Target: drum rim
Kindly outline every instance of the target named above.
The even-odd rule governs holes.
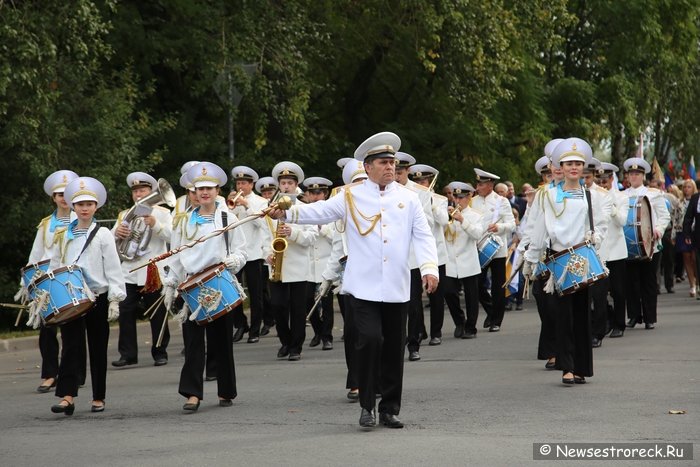
[[[37,279],[39,280],[34,280],[29,284],[28,289],[33,289],[37,288],[39,284],[48,279],[52,279],[52,277],[47,273],[50,272],[54,277],[56,274],[60,274],[64,272],[71,272],[79,271],[82,277],[82,270],[79,266],[75,265],[70,265],[68,266],[63,266],[47,272]]]
[[[29,270],[32,269],[41,269],[36,267],[37,266],[44,264],[50,264],[50,259],[46,259],[38,262],[29,264],[25,266],[20,269],[21,274],[24,275],[24,272]]]
[[[49,326],[54,325],[61,325],[70,322],[83,316],[91,309],[95,302],[89,298],[85,298],[78,300],[78,305],[65,305],[56,311],[54,311],[48,315],[48,318],[44,318],[44,322]],[[61,314],[66,314],[64,313],[72,308],[79,308],[85,305],[90,305],[77,314],[63,320],[57,320],[51,318],[58,316],[60,318]]]
[[[178,292],[186,292],[190,290],[195,286],[198,286],[198,283],[206,281],[212,278],[217,275],[217,273],[223,272],[226,268],[225,263],[218,263],[204,269],[192,276],[188,279],[180,284],[177,288]],[[197,282],[193,282],[195,278],[197,278]],[[198,278],[201,274],[202,278]]]

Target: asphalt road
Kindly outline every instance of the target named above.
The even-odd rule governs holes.
[[[533,460],[533,442],[695,442],[695,461],[674,461],[670,465],[700,465],[700,399],[700,302],[689,298],[683,283],[674,295],[661,294],[659,304],[659,323],[654,331],[638,326],[620,339],[605,339],[601,348],[594,350],[594,375],[586,385],[562,386],[560,372],[543,370],[543,362],[535,360],[539,321],[533,301],[526,302],[526,310],[507,313],[500,333],[480,332],[475,340],[454,340],[448,314],[442,346],[421,347],[422,361],[406,363],[401,417],[407,426],[401,430],[377,428],[367,433],[358,427],[359,405],[346,401],[344,355],[339,337],[343,319],[336,313],[336,341],[334,351],[305,348],[300,362],[277,361],[278,340],[270,335],[257,344],[236,343],[234,348],[239,395],[230,409],[216,406],[216,382],[205,382],[205,398],[197,414],[183,414],[177,388],[182,361],[180,333],[172,333],[169,365],[153,368],[144,327],[140,327],[140,365],[108,371],[106,412],[90,414],[90,385],[82,389],[73,417],[52,414],[48,408],[59,400],[51,394],[37,394],[40,359],[32,338],[9,343],[10,351],[0,352],[0,463],[4,466],[75,465],[175,466],[208,465],[514,465],[552,465],[552,461]],[[589,461],[585,465],[638,465],[636,461]],[[109,359],[116,358],[116,328],[112,328]],[[684,410],[687,414],[671,415],[668,410]],[[668,464],[657,459],[652,465]]]

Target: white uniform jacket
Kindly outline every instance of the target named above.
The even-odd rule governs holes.
[[[660,239],[671,221],[670,213],[666,205],[665,197],[660,190],[643,186],[636,188],[627,188],[623,193],[629,198],[643,196],[647,196],[651,204],[652,224],[654,230]],[[656,245],[655,252],[661,251],[661,241],[659,240]]]
[[[434,220],[432,206],[432,193],[425,187],[410,180],[409,179],[404,187],[416,193],[418,197],[432,234],[432,230],[435,222]],[[416,257],[413,244],[411,244],[410,249],[409,261],[410,269],[415,269],[420,266]],[[438,259],[438,264],[440,264]]]
[[[389,183],[383,191],[375,182],[366,180],[347,187],[342,194],[313,204],[293,206],[287,213],[288,222],[310,224],[326,223],[345,218],[348,258],[343,281],[343,293],[350,294],[359,299],[378,302],[403,303],[408,302],[410,297],[410,277],[409,254],[412,242],[422,275],[430,274],[438,277],[436,246],[418,196],[410,190],[395,182]]]
[[[463,221],[461,223],[454,221],[446,226],[445,233],[448,256],[446,267],[446,276],[460,279],[473,276],[482,273],[478,256],[477,243],[483,237],[485,230],[481,221],[481,216],[470,208],[468,207],[462,210]]]
[[[309,249],[309,273],[310,281],[318,284],[323,282],[323,273],[325,269],[331,253],[333,237],[335,230],[332,223],[314,226],[318,233],[316,240]]]
[[[629,209],[628,198],[624,193],[617,190],[609,190],[612,205],[611,206],[610,220],[608,225],[607,234],[601,247],[601,258],[605,255],[604,261],[612,261],[623,260],[628,257],[627,247],[623,229],[627,221]]]
[[[291,229],[291,235],[286,238],[288,244],[286,249],[283,254],[283,261],[281,275],[281,283],[305,282],[311,281],[309,264],[310,256],[309,250],[316,240],[318,235],[318,231],[316,226],[297,225],[290,225]],[[274,220],[268,224],[273,238],[276,233],[279,221]],[[272,254],[271,242],[263,246],[265,258]],[[270,274],[273,269],[269,268]]]
[[[432,206],[431,206],[434,222],[431,227],[431,231],[435,239],[438,256],[438,265],[445,265],[448,260],[448,256],[445,241],[445,229],[449,222],[448,203],[448,199],[444,196],[438,194],[432,193]]]
[[[175,287],[192,275],[196,274],[209,267],[223,262],[227,255],[226,236],[222,234],[183,250],[170,258],[170,269],[165,284]],[[239,220],[221,203],[217,203],[213,223],[197,223],[198,209],[190,211],[182,221],[181,229],[177,229],[173,232],[171,248],[175,249],[215,230],[223,228],[222,212],[227,211],[227,225]],[[234,274],[243,267],[247,259],[245,249],[246,239],[242,229],[236,228],[228,231],[228,250],[230,255],[238,261],[238,267],[230,272]]]
[[[263,259],[263,245],[270,243],[271,239],[269,229],[264,217],[260,218],[244,224],[237,228],[242,230],[246,238],[246,252],[248,257],[248,261]],[[248,207],[240,206],[236,206],[232,211],[238,219],[242,219],[252,214],[260,212],[268,206],[267,200],[251,192],[250,194],[244,197],[248,203]]]
[[[506,198],[501,196],[492,191],[487,197],[477,196],[473,198],[470,205],[472,209],[481,215],[481,221],[484,228],[484,233],[488,232],[488,226],[495,223],[497,227],[497,234],[501,240],[501,246],[496,254],[493,258],[505,258],[507,255],[510,234],[515,230],[515,220],[512,211],[511,203]]]
[[[560,203],[556,202],[558,187],[547,188],[541,208],[543,212],[538,220],[533,226],[528,249],[525,254],[525,260],[534,263],[540,261],[542,254],[548,246],[556,253],[585,241],[586,232],[590,231],[590,226],[588,212],[588,205],[585,195],[582,199],[566,198]],[[610,198],[598,191],[590,191],[592,207],[595,245],[598,250],[607,233],[607,226],[611,208]]]
[[[133,272],[128,272],[147,262],[149,259],[168,251],[168,244],[171,239],[173,227],[173,219],[169,210],[160,206],[154,206],[151,215],[157,220],[152,230],[152,234],[147,251],[143,256],[134,258],[133,260],[123,261],[121,265],[123,275],[126,283],[141,286],[145,285],[147,273],[147,268],[142,268]],[[115,234],[117,227],[121,224],[127,209],[119,213],[117,220],[112,229],[112,233]],[[156,263],[159,270],[160,277],[164,277],[165,273],[164,268],[167,263],[167,260]],[[115,236],[115,241],[118,241]]]
[[[64,231],[56,236],[56,241],[49,250],[50,270],[74,264],[76,260],[79,267],[88,286],[95,296],[107,292],[109,301],[123,301],[126,297],[125,284],[113,235],[107,227],[99,227],[94,221],[89,228],[87,234],[74,238],[71,229],[77,219]],[[88,237],[94,229],[99,229],[84,252],[80,255]]]

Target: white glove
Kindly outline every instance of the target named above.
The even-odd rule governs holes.
[[[533,277],[536,265],[533,263],[529,261],[525,261],[523,264],[522,271],[523,276],[529,277]]]
[[[335,295],[341,294],[340,293],[342,289],[342,284],[339,280],[332,283],[333,288],[331,292]]]
[[[317,296],[324,297],[328,294],[331,289],[332,281],[328,280],[324,280],[320,285]]]
[[[119,307],[119,302],[117,301],[110,301],[109,303],[107,319],[111,322],[117,320],[119,317],[120,312]]]
[[[161,294],[164,298],[163,303],[167,311],[171,311],[175,300],[176,294],[176,288],[171,286],[167,285],[162,288]]]
[[[223,261],[227,269],[228,269],[234,274],[239,271],[242,266],[241,262],[238,256],[230,254]]]
[[[15,302],[27,303],[28,299],[28,293],[26,288],[22,286],[21,286],[17,293],[15,294],[13,298]]]
[[[596,244],[594,232],[592,231],[587,231],[584,238],[585,241],[593,245],[595,245]]]

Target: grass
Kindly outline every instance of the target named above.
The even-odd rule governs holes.
[[[16,329],[18,330],[4,330],[0,331],[0,339],[7,339],[23,337],[35,336],[39,336],[39,330],[30,329],[26,330]]]

